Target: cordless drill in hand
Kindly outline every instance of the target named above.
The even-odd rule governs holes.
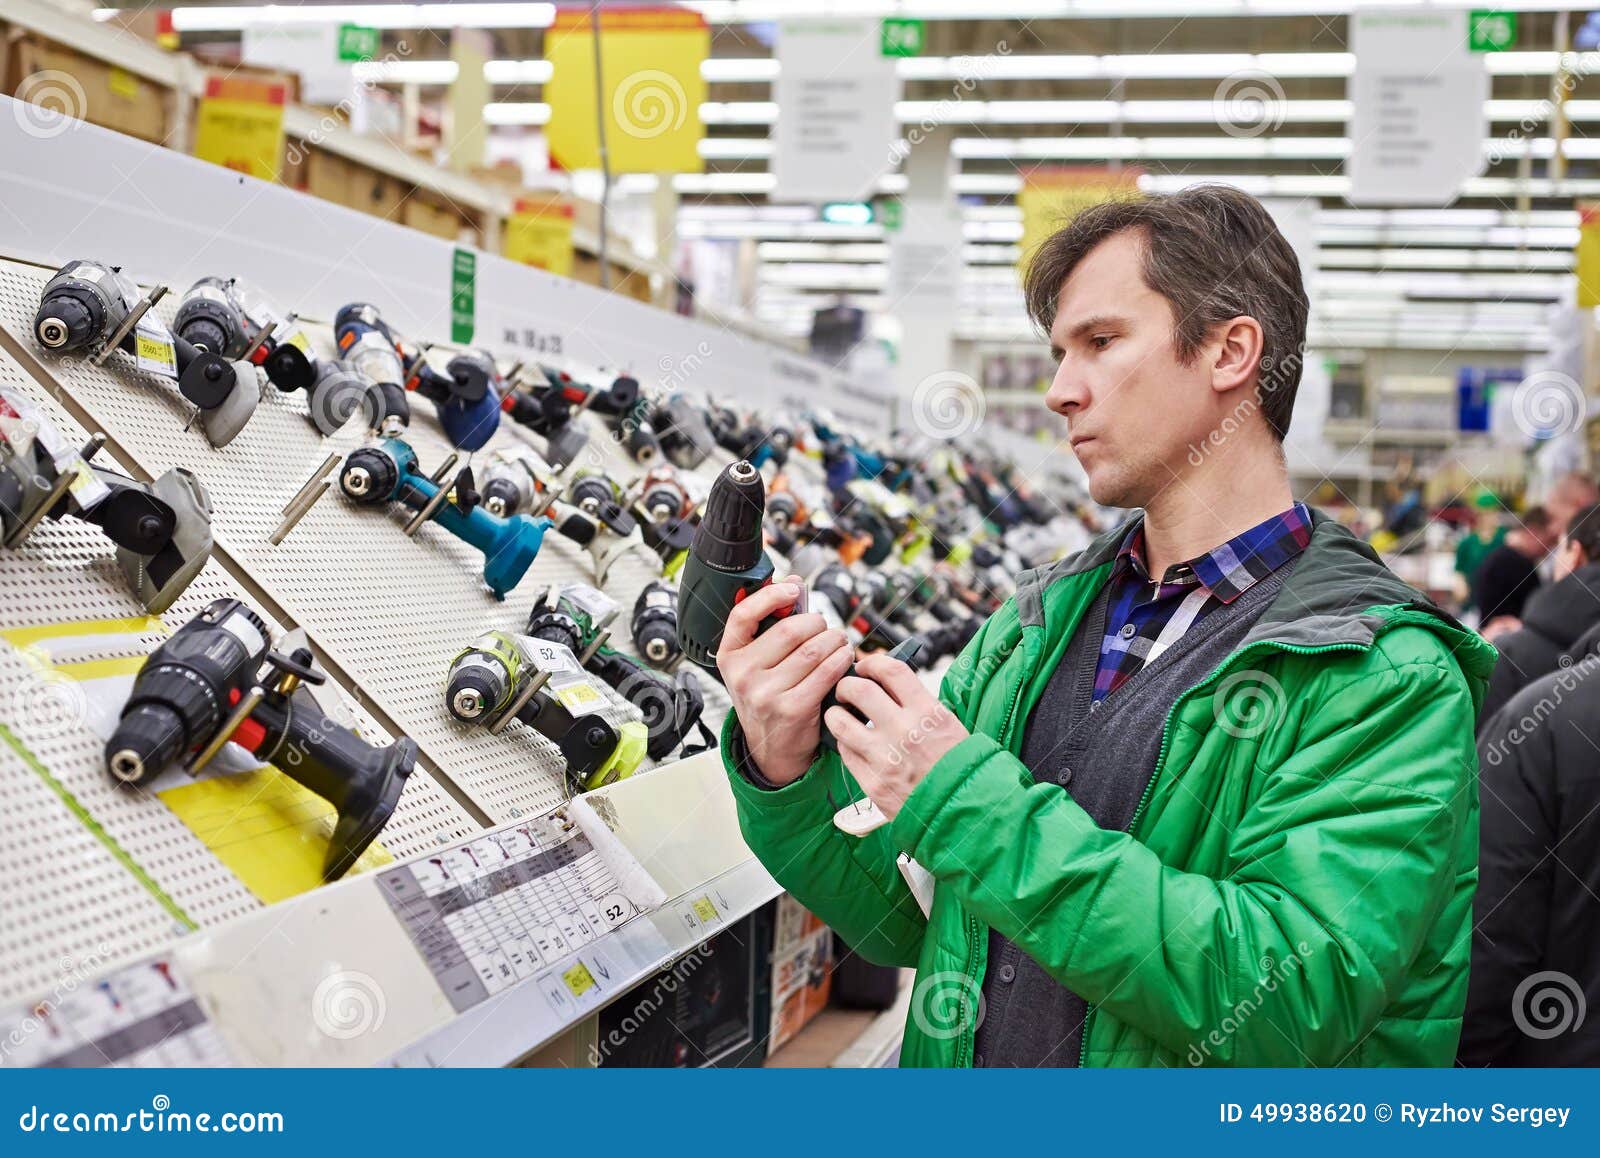
[[[761,542],[765,495],[761,473],[749,462],[741,459],[724,468],[713,484],[679,579],[678,638],[682,653],[698,665],[715,670],[716,658],[728,616],[742,599],[772,581],[774,567]],[[763,627],[789,613],[785,611],[763,622]]]
[[[342,876],[359,858],[392,815],[418,754],[415,742],[404,738],[382,747],[373,747],[347,728],[329,719],[303,684],[325,682],[303,647],[286,657],[270,651],[270,638],[264,621],[237,599],[218,599],[175,633],[147,657],[105,750],[106,768],[115,781],[130,785],[146,785],[182,758],[197,773],[231,740],[333,804],[338,816],[324,861],[324,880]]]

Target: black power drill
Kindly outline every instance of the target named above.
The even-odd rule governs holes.
[[[742,599],[772,581],[774,567],[761,542],[766,491],[759,471],[749,462],[741,459],[724,468],[712,486],[681,572],[678,605],[678,638],[682,653],[699,666],[713,669],[728,615]],[[764,628],[793,609],[786,609],[762,622]]]
[[[190,771],[199,771],[229,741],[235,742],[333,804],[339,813],[324,861],[324,880],[338,880],[359,858],[392,815],[419,751],[407,737],[383,747],[372,747],[347,728],[328,718],[303,684],[324,682],[325,677],[311,667],[311,653],[302,647],[287,657],[272,652],[265,622],[237,599],[219,599],[175,632],[145,660],[105,752],[107,770],[115,780],[128,785],[147,784],[181,758],[191,758]]]

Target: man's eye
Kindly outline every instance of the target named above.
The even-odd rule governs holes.
[[[1113,336],[1107,335],[1098,335],[1091,338],[1091,344],[1094,349],[1099,350],[1104,350],[1113,342]]]

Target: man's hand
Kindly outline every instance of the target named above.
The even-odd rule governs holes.
[[[854,651],[843,631],[827,629],[824,616],[814,613],[787,617],[757,637],[757,628],[763,619],[795,604],[803,584],[797,581],[775,582],[742,600],[728,618],[716,660],[745,737],[750,756],[768,782],[781,787],[798,779],[809,767],[819,745],[821,702],[850,666]]]
[[[892,820],[910,794],[938,760],[970,734],[944,704],[926,688],[908,664],[877,653],[863,658],[856,665],[857,675],[841,680],[837,690],[837,700],[854,708],[872,722],[870,729],[842,707],[830,708],[825,721],[837,741],[842,762],[881,811]]]

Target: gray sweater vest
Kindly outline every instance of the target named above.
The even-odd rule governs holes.
[[[1102,829],[1126,830],[1154,773],[1167,716],[1182,692],[1207,678],[1239,644],[1270,603],[1297,562],[1293,558],[1224,606],[1216,607],[1157,658],[1096,705],[1091,696],[1107,616],[1109,585],[1091,605],[1027,724],[1021,758],[1039,783],[1059,784]],[[1088,1003],[1052,977],[1015,944],[991,928],[981,1021],[976,1034],[974,1064],[981,1066],[1077,1066]]]

